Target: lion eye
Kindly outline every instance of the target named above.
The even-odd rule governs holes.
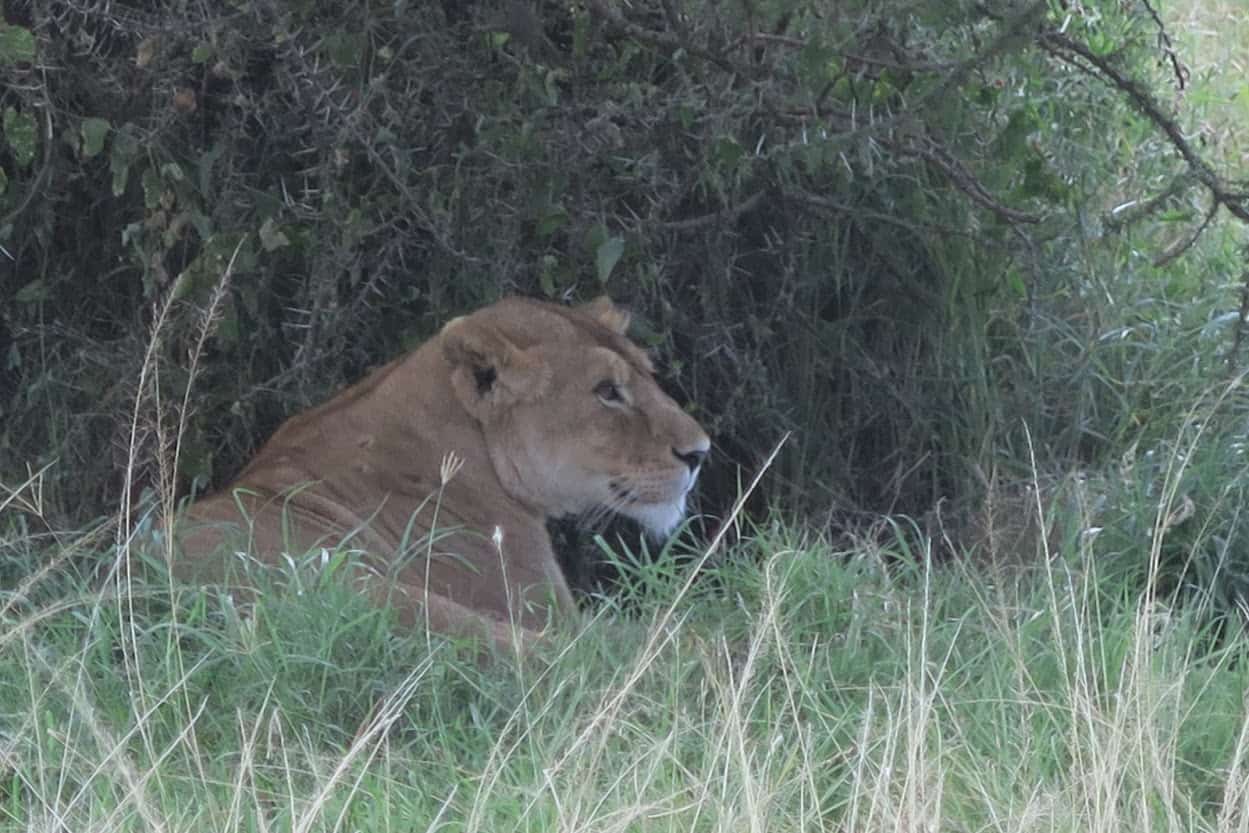
[[[605,403],[618,403],[623,401],[623,397],[620,390],[616,384],[609,380],[605,380],[596,385],[594,390],[595,394]]]

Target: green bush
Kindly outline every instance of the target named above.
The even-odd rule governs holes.
[[[130,496],[222,484],[281,420],[431,333],[445,318],[512,291],[568,300],[609,292],[641,312],[637,335],[661,356],[664,380],[716,436],[701,508],[717,514],[784,433],[794,432],[759,496],[846,526],[879,512],[921,513],[942,498],[974,501],[988,472],[1026,469],[1025,427],[1048,469],[1113,458],[1146,422],[1163,426],[1183,383],[1158,402],[1137,307],[1104,299],[1145,299],[1159,278],[1140,253],[1173,229],[1192,230],[1200,193],[1156,123],[1111,72],[1161,96],[1174,73],[1158,60],[1159,25],[1144,3],[1090,2],[1073,11],[1051,4],[777,0],[763,3],[491,3],[249,2],[99,7],[59,0],[7,6],[0,52],[4,122],[0,239],[9,257],[1,295],[0,478],[13,483],[31,466],[58,461],[43,487],[49,513],[77,518],[117,507],[123,470]],[[1110,209],[1155,192],[1163,196],[1129,217]],[[215,312],[204,352],[198,348],[206,307]],[[178,471],[165,469],[178,435]]]

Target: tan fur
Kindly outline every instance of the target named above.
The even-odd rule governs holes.
[[[229,487],[190,506],[181,524],[175,573],[187,578],[221,580],[234,550],[271,563],[321,547],[351,552],[369,593],[394,603],[405,621],[425,621],[436,631],[484,635],[508,645],[514,632],[528,640],[545,627],[551,614],[569,614],[576,609],[545,528],[546,518],[611,509],[639,520],[658,536],[677,525],[709,442],[701,427],[656,386],[648,357],[624,336],[629,316],[604,297],[576,309],[512,297],[453,321],[423,346],[381,368],[326,403],[285,422]],[[449,454],[461,464],[447,481]]]

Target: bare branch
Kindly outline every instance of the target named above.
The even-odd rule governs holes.
[[[731,222],[752,210],[761,202],[764,195],[764,191],[759,191],[736,205],[718,211],[687,219],[661,223],[660,227],[668,230],[683,231],[699,228],[721,222]]]
[[[952,155],[946,148],[930,138],[926,137],[895,148],[901,152],[912,154],[927,161],[943,173],[952,184],[975,202],[997,215],[1008,223],[1039,223],[1042,218],[1038,215],[1021,211],[1002,204],[985,188],[963,162]]]
[[[1107,230],[1116,233],[1150,216],[1159,210],[1171,200],[1191,188],[1196,182],[1188,172],[1184,171],[1178,175],[1160,192],[1144,201],[1134,200],[1115,208],[1104,216],[1102,221]]]
[[[1241,302],[1233,341],[1226,358],[1227,365],[1234,367],[1244,339],[1244,335],[1249,318],[1249,267],[1242,274]],[[1249,255],[1249,247],[1244,251]]]
[[[1210,207],[1201,224],[1186,237],[1175,243],[1153,260],[1154,267],[1161,267],[1171,263],[1191,248],[1201,236],[1217,214],[1218,203],[1214,202]]]
[[[627,20],[619,10],[606,0],[588,0],[586,5],[589,10],[603,21],[606,27],[624,36],[656,47],[673,51],[683,50],[688,54],[706,61],[726,71],[747,76],[753,75],[748,68],[734,64],[723,56],[698,47],[677,36],[668,33],[651,30]]]
[[[1158,35],[1160,46],[1171,63],[1179,90],[1184,90],[1190,75],[1188,68],[1181,62],[1160,16],[1148,0],[1140,0],[1154,21],[1158,29]]]

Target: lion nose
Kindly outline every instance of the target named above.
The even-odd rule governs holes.
[[[683,451],[673,447],[673,452],[675,456],[687,465],[691,472],[696,472],[703,461],[706,457],[708,452],[706,448],[699,448]]]

